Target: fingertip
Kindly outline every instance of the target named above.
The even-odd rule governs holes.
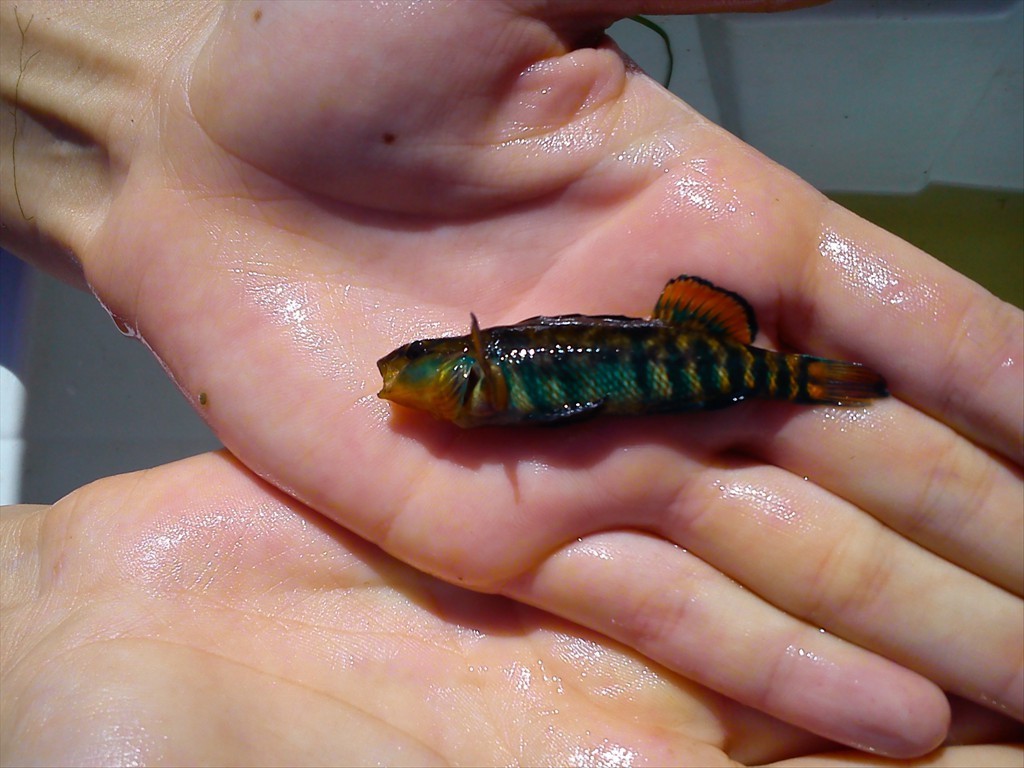
[[[933,751],[943,743],[950,727],[951,715],[948,699],[940,689],[929,681],[919,677],[917,684],[909,687],[903,696],[894,696],[892,701],[880,704],[872,723],[863,723],[848,743],[856,748],[890,758],[905,759],[919,757]]]
[[[951,718],[950,704],[944,692],[931,681],[889,660],[873,656],[851,666],[850,660],[832,666],[822,675],[820,660],[812,657],[811,662],[816,668],[811,674],[816,689],[806,691],[800,707],[805,713],[793,720],[823,736],[863,751],[890,758],[907,759],[927,754],[941,745],[949,730]]]

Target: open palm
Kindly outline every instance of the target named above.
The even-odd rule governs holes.
[[[737,766],[836,748],[666,672],[600,636],[504,598],[470,593],[408,568],[254,477],[229,455],[207,454],[146,471],[104,479],[74,492],[50,507],[5,508],[0,518],[0,560],[5,566],[0,595],[0,672],[0,756],[4,764],[289,765],[672,765]],[[1014,765],[1020,750],[981,746],[946,749],[934,755],[934,765]],[[864,755],[850,752],[815,761],[865,766]]]
[[[185,27],[153,90],[83,129],[105,137],[114,168],[109,205],[76,234],[85,275],[105,305],[149,344],[234,454],[267,480],[410,564],[457,584],[514,597],[612,636],[670,668],[750,706],[833,739],[898,755],[924,751],[942,740],[949,712],[942,688],[1020,719],[1024,713],[1022,573],[1022,315],[908,245],[856,218],[697,115],[600,43],[601,6],[513,2],[231,6]],[[466,333],[471,309],[487,325],[567,312],[647,314],[666,280],[685,271],[743,294],[758,312],[762,344],[863,362],[885,375],[895,398],[856,411],[758,403],[714,413],[586,423],[559,430],[463,430],[416,415],[398,414],[377,398],[376,359],[415,337]]]
[[[632,764],[736,765],[725,755],[756,760],[801,753],[817,742],[675,678],[603,639],[508,599],[469,593],[413,571],[264,484],[228,456],[209,454],[148,471],[105,479],[73,493],[52,507],[7,510],[0,521],[3,561],[10,564],[3,583],[3,748],[4,764],[278,765],[551,765],[610,764],[616,754]]]

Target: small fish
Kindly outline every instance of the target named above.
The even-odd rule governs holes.
[[[884,378],[863,365],[797,354],[784,354],[751,346],[758,331],[753,310],[742,297],[697,277],[683,275],[667,283],[649,319],[614,316],[570,315],[532,318],[513,325],[481,329],[474,314],[469,335],[416,341],[396,349],[376,363],[384,379],[380,397],[466,427],[566,422],[601,414],[631,415],[716,408],[751,398],[768,398],[808,404],[859,405],[888,395]]]

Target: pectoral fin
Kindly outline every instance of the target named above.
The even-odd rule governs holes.
[[[564,408],[552,413],[547,413],[531,417],[530,420],[543,426],[562,426],[587,420],[599,414],[605,405],[607,398],[603,398],[599,400],[581,403],[567,404]]]
[[[751,344],[757,333],[757,325],[753,310],[744,298],[736,293],[719,288],[710,282],[701,278],[683,275],[670,281],[665,287],[654,309],[653,317],[668,325],[676,326],[683,330],[694,330],[725,337],[747,345]]]
[[[478,321],[475,314],[471,313],[471,331],[470,335],[476,363],[481,374],[484,390],[488,401],[495,412],[504,411],[508,405],[509,396],[507,384],[504,377],[495,367],[487,357]]]

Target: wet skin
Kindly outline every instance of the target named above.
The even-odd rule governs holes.
[[[24,50],[38,50],[19,86],[18,206],[7,162],[0,166],[5,246],[89,285],[121,322],[140,334],[192,400],[206,393],[202,414],[246,467],[403,561],[454,584],[515,598],[614,638],[698,683],[820,735],[896,755],[918,754],[942,741],[949,715],[946,690],[1019,720],[1022,715],[1022,508],[1024,324],[1021,313],[912,247],[857,218],[690,110],[596,39],[608,19],[598,8],[527,3],[377,4],[92,7],[84,18],[19,1],[18,14],[35,16]],[[758,311],[761,345],[863,362],[887,378],[893,397],[864,410],[751,402],[723,411],[510,434],[397,417],[376,396],[380,354],[412,339],[462,334],[471,309],[485,327],[571,312],[640,315],[649,309],[652,291],[683,270],[731,287]],[[20,50],[13,4],[0,4],[5,55]],[[4,97],[12,103],[16,61],[5,57]],[[14,110],[1,110],[7,148]]]

